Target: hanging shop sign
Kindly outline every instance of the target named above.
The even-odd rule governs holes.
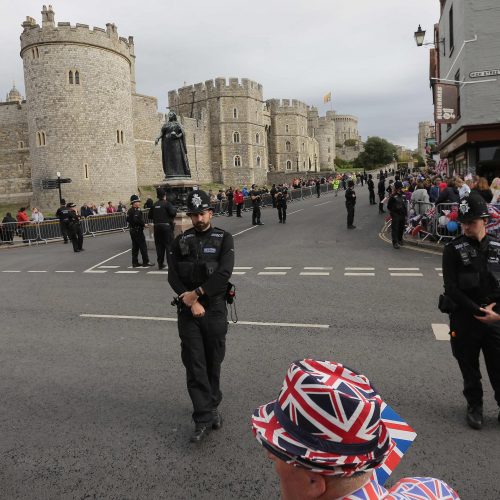
[[[434,95],[435,109],[435,122],[438,123],[453,124],[457,122],[458,118],[458,87],[453,84],[447,84],[437,83],[434,87],[435,97]]]

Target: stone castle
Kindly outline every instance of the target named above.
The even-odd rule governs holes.
[[[25,201],[30,198],[33,206],[53,207],[58,205],[57,191],[43,189],[42,180],[56,178],[56,171],[73,182],[63,185],[63,196],[77,203],[126,200],[142,186],[149,186],[162,181],[161,147],[153,145],[166,116],[157,110],[157,98],[136,93],[134,39],[119,37],[115,24],[107,24],[106,29],[64,22],[56,23],[52,6],[43,6],[41,28],[31,16],[22,23],[21,45],[26,95],[25,101],[14,86],[0,106],[0,202]],[[266,184],[268,172],[297,173],[333,171],[337,144],[343,144],[348,138],[360,142],[357,118],[328,111],[320,117],[317,108],[296,100],[280,99],[264,100],[262,85],[248,79],[218,78],[168,92],[169,108],[177,113],[186,133],[188,152],[193,179],[201,183],[217,182],[225,185]]]

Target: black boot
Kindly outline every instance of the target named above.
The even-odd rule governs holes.
[[[469,426],[474,429],[479,430],[482,428],[483,422],[483,411],[482,406],[474,406],[468,405],[466,419]]]
[[[211,431],[211,424],[197,423],[196,424],[194,431],[189,440],[193,443],[197,443],[202,441]]]
[[[214,430],[218,430],[222,428],[223,422],[222,414],[216,409],[215,409],[211,411],[213,416],[212,425],[212,429]]]

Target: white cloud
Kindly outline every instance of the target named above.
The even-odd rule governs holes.
[[[361,135],[378,135],[410,147],[416,146],[419,121],[432,119],[432,101],[428,83],[428,50],[416,47],[412,34],[419,23],[430,32],[439,15],[439,3],[435,0],[295,0],[281,1],[193,0],[186,2],[147,0],[137,2],[130,0],[87,1],[66,0],[52,3],[57,21],[69,21],[104,27],[107,22],[115,22],[121,36],[134,36],[137,60],[137,90],[141,93],[158,96],[160,107],[165,110],[168,90],[220,76],[250,78],[263,84],[265,98],[295,98],[317,106],[322,110],[328,109],[322,103],[322,95],[332,90],[334,110],[359,116]],[[15,80],[19,89],[24,90],[22,67],[19,51],[20,25],[28,14],[41,23],[41,3],[30,0],[14,3],[0,0],[1,21],[0,92],[6,94]]]

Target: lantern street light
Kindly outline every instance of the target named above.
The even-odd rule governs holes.
[[[445,43],[445,38],[442,38],[438,41],[432,42],[428,42],[424,43],[425,36],[426,32],[425,30],[422,30],[421,25],[419,25],[417,31],[414,32],[414,36],[416,43],[417,47],[425,46],[427,45],[431,45],[435,47],[437,50],[438,46],[438,43]]]

